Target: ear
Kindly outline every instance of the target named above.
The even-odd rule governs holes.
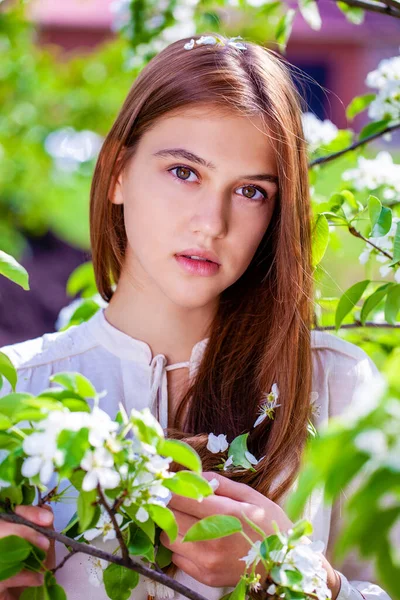
[[[116,204],[122,204],[124,203],[122,190],[122,172],[117,179],[116,181],[114,177],[112,179],[111,192],[109,195],[109,199],[111,203]]]
[[[124,202],[122,188],[123,169],[121,170],[120,166],[123,159],[124,153],[124,148],[122,148],[116,162],[115,167],[115,172],[119,173],[117,179],[113,174],[111,181],[109,196],[109,200],[114,204],[123,204]]]

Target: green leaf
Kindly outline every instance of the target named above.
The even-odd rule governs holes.
[[[40,393],[37,398],[41,400],[46,399],[52,399],[60,403],[61,403],[60,409],[64,407],[68,408],[72,412],[80,411],[81,412],[91,412],[91,409],[88,403],[83,397],[76,393],[70,390],[61,389],[49,388]]]
[[[400,222],[398,222],[396,226],[396,231],[394,239],[393,254],[393,260],[388,264],[391,266],[396,265],[400,260]]]
[[[157,525],[167,533],[171,543],[175,541],[177,537],[178,533],[178,528],[174,514],[170,509],[164,506],[159,505],[155,504],[150,504],[146,506],[146,508],[149,514],[155,523]]]
[[[318,6],[315,0],[298,0],[299,9],[305,21],[309,24],[312,29],[316,30],[320,30],[322,23],[319,11]]]
[[[361,131],[359,135],[359,141],[360,141],[376,133],[379,133],[386,129],[390,122],[391,121],[386,119],[379,121],[370,123],[364,127]]]
[[[130,598],[132,590],[139,584],[139,574],[136,572],[121,566],[112,563],[108,565],[106,569],[103,572],[103,579],[107,595],[112,600],[127,600]]]
[[[371,93],[363,95],[356,97],[351,101],[346,110],[346,117],[350,120],[367,108],[376,97],[376,94]]]
[[[6,563],[0,562],[0,581],[3,581],[19,573],[23,568],[23,564],[22,562],[12,563]]]
[[[0,539],[0,565],[21,562],[28,557],[31,551],[31,543],[20,537],[15,535],[11,535]]]
[[[247,445],[247,439],[250,433],[246,433],[238,436],[232,441],[229,447],[228,452],[228,457],[232,457],[233,465],[236,466],[241,466],[247,469],[254,469],[251,463],[246,458],[245,454],[248,450]]]
[[[163,568],[169,565],[172,561],[172,551],[164,546],[160,541],[158,548],[156,556],[156,561],[157,565],[161,568]]]
[[[312,263],[314,267],[320,263],[325,253],[328,246],[329,240],[329,225],[326,216],[322,214],[318,214],[317,218],[314,225],[312,239]]]
[[[8,501],[14,506],[22,503],[23,499],[23,495],[22,490],[20,486],[11,486],[5,487],[0,487],[0,501],[4,502]],[[1,556],[0,561],[1,563]]]
[[[357,303],[359,301],[370,282],[370,280],[365,280],[355,284],[348,289],[341,297],[336,310],[335,319],[335,325],[337,331],[339,329],[344,319]]]
[[[386,321],[393,325],[396,323],[396,318],[400,308],[400,284],[393,284],[390,288],[387,294],[384,312]]]
[[[97,490],[95,489],[88,492],[81,490],[78,497],[77,503],[77,507],[79,522],[79,530],[81,533],[87,530],[90,526],[94,517],[96,508],[95,504],[97,496]]]
[[[202,469],[201,459],[195,450],[188,444],[179,440],[169,439],[162,439],[157,448],[157,453],[166,457],[170,457],[179,464],[198,473],[200,473]]]
[[[18,600],[48,600],[47,594],[44,585],[40,586],[26,587],[23,591]]]
[[[296,14],[296,10],[292,9],[288,9],[279,21],[275,33],[275,38],[281,52],[284,52],[293,27],[293,22]]]
[[[89,449],[89,440],[88,442],[89,432],[88,428],[82,428],[81,430],[77,431],[64,430],[59,433],[57,440],[57,445],[64,453],[64,459],[63,468],[67,467],[71,470],[78,468],[87,449]]]
[[[82,374],[74,372],[64,372],[62,373],[58,373],[50,377],[50,381],[57,383],[83,397],[93,398],[97,396],[97,393],[91,382],[85,377]]]
[[[245,600],[247,596],[246,595],[246,583],[245,579],[241,578],[236,586],[229,596],[230,600]]]
[[[381,302],[388,292],[390,287],[394,284],[391,283],[386,283],[376,289],[365,301],[362,307],[360,317],[360,322],[364,325],[366,321],[368,316],[375,307]]]
[[[129,524],[129,541],[127,545],[129,553],[132,555],[143,556],[147,558],[153,563],[155,559],[154,554],[154,547],[150,539],[143,531],[143,530],[134,523]]]
[[[17,381],[17,372],[14,366],[8,356],[4,353],[0,351],[0,375],[5,377],[11,385],[13,391],[15,392],[15,388]],[[1,384],[0,387],[1,390]]]
[[[206,480],[200,475],[191,471],[182,471],[178,471],[172,478],[163,480],[163,485],[169,489],[174,493],[188,498],[201,499],[210,495],[213,494],[213,490],[208,481]]]
[[[6,253],[0,250],[0,275],[2,275],[19,285],[25,290],[29,290],[29,276],[25,268],[16,261],[13,257]]]
[[[238,518],[227,515],[213,515],[200,520],[191,527],[190,527],[182,541],[202,541],[221,538],[242,531],[242,523]]]
[[[260,546],[260,554],[266,561],[269,557],[269,553],[274,550],[278,550],[282,549],[283,545],[282,541],[280,539],[276,534],[272,534],[263,540]]]
[[[339,1],[336,4],[339,9],[344,13],[348,21],[352,23],[357,25],[362,23],[364,19],[365,11],[358,7],[351,6],[343,2]]]
[[[87,262],[78,266],[69,277],[66,286],[66,291],[69,296],[74,296],[80,293],[84,298],[96,294],[97,290],[95,279],[93,264],[92,262]]]
[[[371,195],[368,200],[368,204],[369,214],[371,225],[371,237],[380,237],[386,235],[390,230],[392,222],[392,210],[386,207],[383,207],[379,199],[375,196]]]
[[[311,535],[313,531],[313,526],[307,519],[303,519],[298,522],[292,527],[293,533],[291,533],[289,537],[289,541],[294,541],[299,540],[302,536],[306,536]]]
[[[83,301],[75,310],[71,316],[66,326],[62,328],[62,332],[63,331],[74,325],[78,325],[89,320],[93,315],[97,313],[100,308],[100,306],[97,302],[90,298]]]
[[[382,205],[380,201],[376,196],[370,195],[368,199],[368,205],[369,215],[371,226],[371,230],[374,228],[377,223],[381,213]]]

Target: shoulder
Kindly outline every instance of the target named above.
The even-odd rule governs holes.
[[[10,345],[0,348],[0,351],[8,356],[17,370],[38,367],[63,360],[82,353],[97,345],[96,341],[92,336],[88,335],[86,322],[63,331],[47,333],[39,337]]]
[[[313,374],[313,388],[318,394],[323,418],[335,416],[344,411],[353,401],[358,391],[374,382],[381,377],[375,364],[363,349],[354,344],[342,339],[335,335],[322,331],[312,330],[311,335]]]

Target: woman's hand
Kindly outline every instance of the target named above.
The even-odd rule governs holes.
[[[173,563],[195,579],[212,587],[236,586],[244,570],[245,563],[239,559],[245,556],[250,549],[249,543],[240,532],[223,538],[207,541],[186,542],[182,543],[182,539],[190,527],[203,518],[209,516],[219,514],[235,516],[242,521],[244,532],[254,541],[262,538],[245,523],[242,517],[242,512],[261,528],[267,536],[275,533],[271,523],[275,520],[281,531],[286,531],[292,527],[292,523],[280,506],[245,484],[232,481],[225,477],[213,472],[201,473],[207,480],[218,479],[219,485],[214,495],[204,498],[201,502],[173,494],[168,506],[174,512],[178,525],[179,533],[176,541],[171,544],[166,533],[162,532],[160,539],[163,544],[173,552],[172,557]],[[255,571],[262,573],[262,568]]]
[[[10,535],[15,535],[23,538],[47,552],[46,566],[51,569],[54,565],[54,549],[48,538],[25,525],[20,525],[7,522],[0,520],[0,539]],[[0,582],[0,600],[17,600],[25,587],[40,586],[43,582],[43,577],[41,574],[28,571],[21,571],[20,573],[6,580]],[[41,507],[20,505],[15,507],[15,513],[20,516],[38,525],[45,527],[51,527],[53,523],[53,514],[50,507]]]

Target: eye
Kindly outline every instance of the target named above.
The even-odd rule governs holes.
[[[190,173],[192,173],[197,176],[193,170],[188,167],[182,165],[175,167],[167,170],[172,173],[172,172],[176,171],[176,175],[172,175],[177,179],[181,181],[186,181],[193,182],[194,180],[189,180]]]
[[[244,190],[244,193],[239,195],[242,195],[247,198],[251,200],[257,201],[259,200],[266,201],[268,198],[268,194],[263,189],[253,185],[245,185],[247,186],[242,186],[242,188],[237,188]],[[259,193],[261,195],[257,197],[254,193],[254,191]]]

